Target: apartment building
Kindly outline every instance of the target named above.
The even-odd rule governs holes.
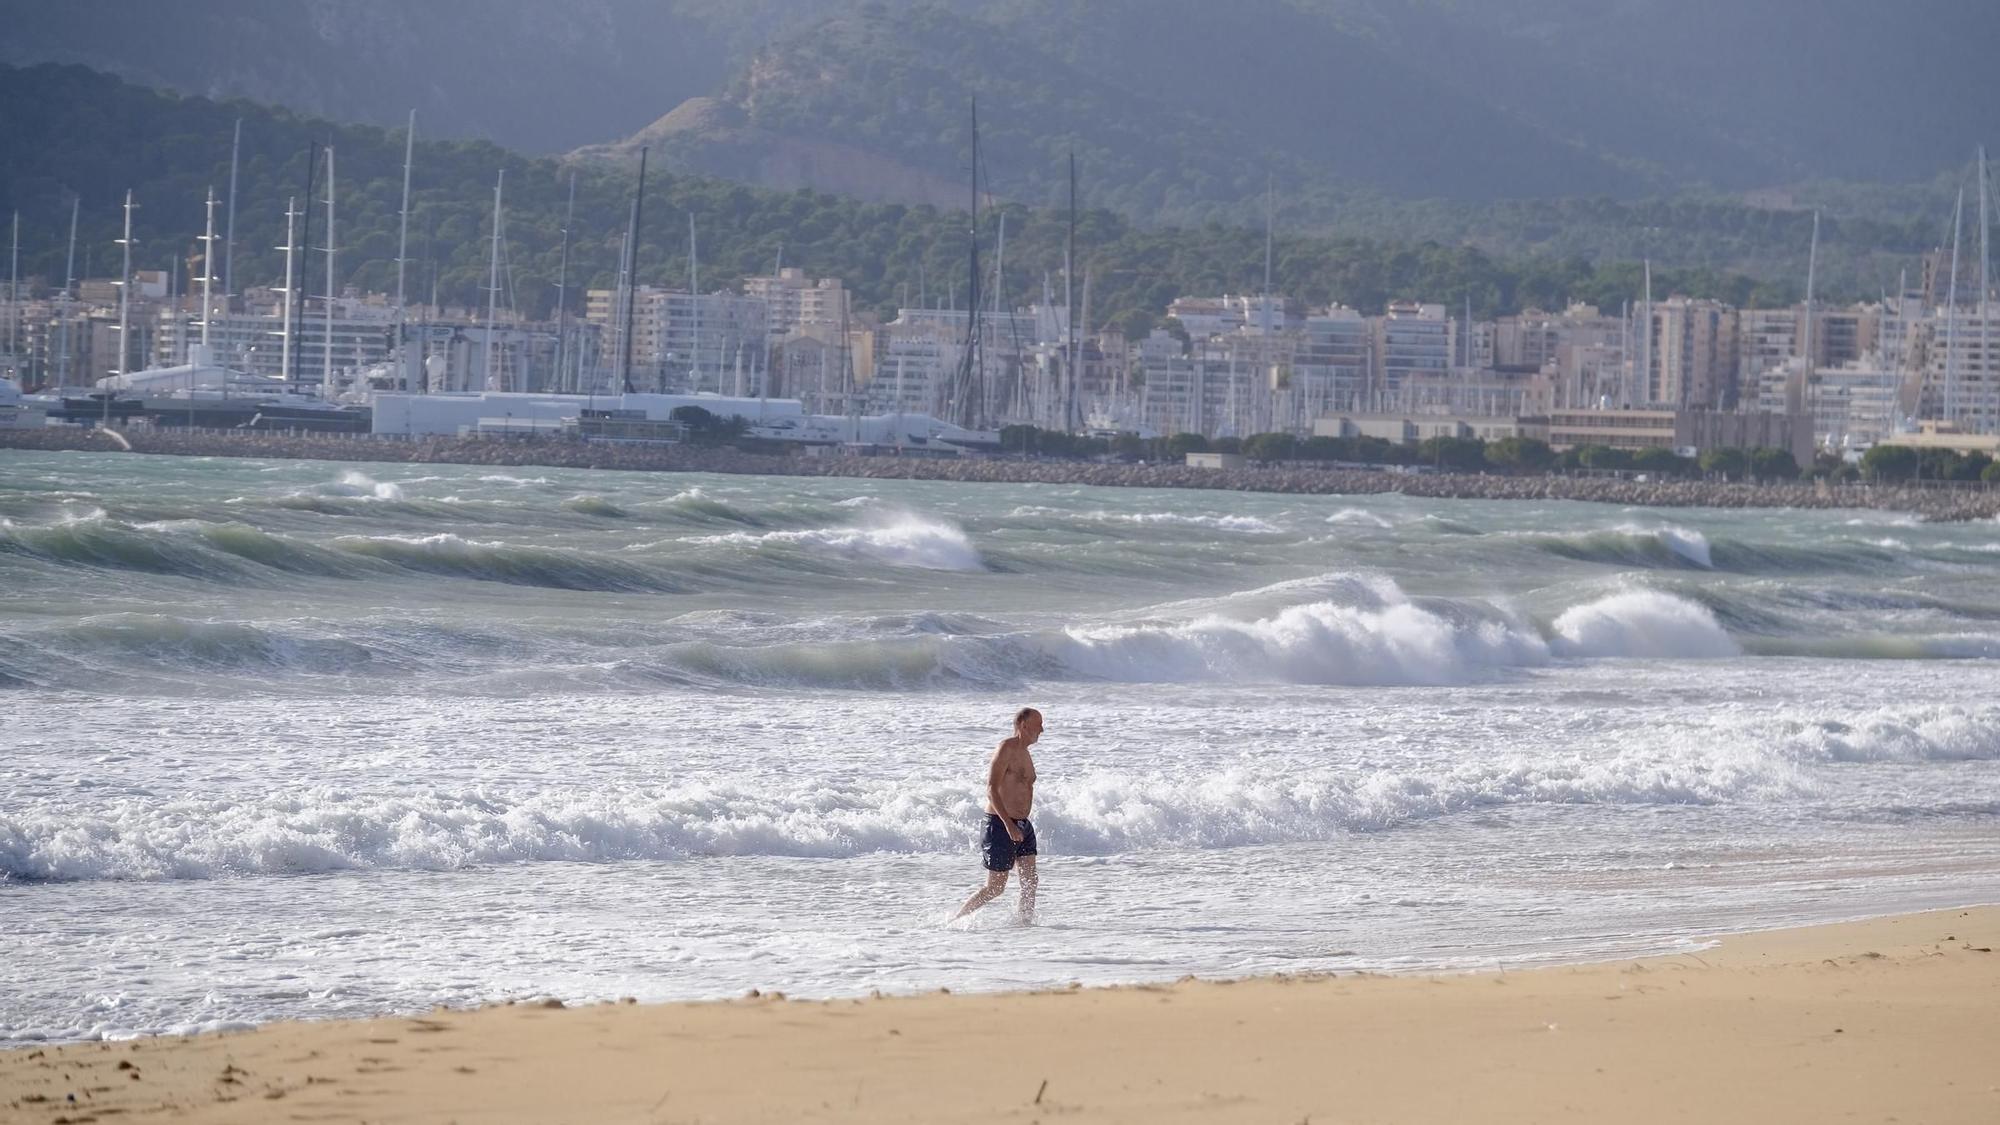
[[[1374,328],[1368,319],[1349,307],[1334,305],[1305,317],[1291,363],[1290,387],[1302,400],[1310,418],[1331,412],[1358,410],[1369,400],[1374,362]]]
[[[1441,375],[1452,367],[1457,340],[1457,325],[1446,314],[1442,304],[1422,304],[1411,302],[1392,302],[1383,316],[1374,319],[1373,357],[1376,365],[1373,380],[1374,397],[1385,403],[1398,401],[1405,381],[1413,377]]]
[[[1677,408],[1703,407],[1732,408],[1736,405],[1737,319],[1734,310],[1718,301],[1675,296],[1652,306],[1647,386],[1648,405]]]
[[[775,275],[745,278],[744,283],[745,296],[765,303],[767,328],[772,337],[780,337],[805,326],[841,324],[848,309],[848,294],[839,278],[809,279],[801,268],[783,267]]]

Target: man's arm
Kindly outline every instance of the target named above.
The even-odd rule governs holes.
[[[1024,839],[1023,835],[1015,823],[1016,819],[1002,798],[1002,782],[1009,767],[1008,752],[1013,747],[1014,739],[1009,739],[1002,742],[994,755],[989,772],[988,789],[989,805],[1000,818],[1010,839],[1018,844]]]

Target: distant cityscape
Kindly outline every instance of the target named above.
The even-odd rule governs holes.
[[[803,415],[929,415],[978,432],[1015,424],[1072,432],[1246,436],[1250,434],[1535,437],[1555,445],[1696,446],[1723,441],[1795,449],[1864,447],[1896,436],[1991,451],[2000,435],[2000,325],[1972,283],[1952,287],[1947,255],[1938,253],[1905,291],[1870,303],[1752,310],[1673,294],[1608,311],[1583,304],[1481,320],[1441,302],[1396,301],[1378,316],[1337,305],[1309,309],[1278,295],[1189,294],[1170,302],[1165,326],[1138,340],[1113,330],[1070,332],[1071,309],[1089,324],[1089,279],[1064,299],[1059,277],[1028,307],[969,311],[938,302],[902,308],[885,324],[857,309],[842,281],[789,268],[746,280],[738,291],[692,292],[644,285],[573,295],[574,317],[533,323],[507,313],[413,304],[399,311],[391,295],[351,290],[296,317],[286,351],[282,287],[203,299],[161,271],[135,271],[121,338],[119,279],[85,279],[75,289],[0,301],[0,367],[26,392],[80,393],[123,372],[185,368],[205,328],[213,366],[324,400],[364,404],[377,394],[715,395],[737,400],[794,400]],[[1688,417],[1716,436],[1690,442]]]

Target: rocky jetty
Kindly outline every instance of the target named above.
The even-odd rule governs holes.
[[[0,449],[129,451],[144,454],[663,471],[1225,490],[1301,494],[1400,494],[1429,498],[1511,500],[1570,500],[1633,506],[1736,508],[1863,508],[1908,512],[1936,522],[2000,517],[2000,489],[1976,485],[1831,485],[1820,482],[1760,484],[1689,480],[1638,481],[1606,477],[1405,473],[1301,464],[1243,469],[1198,469],[1185,466],[1044,461],[750,454],[727,448],[588,444],[571,441],[438,438],[399,440],[359,436],[170,431],[138,428],[112,433],[65,427],[0,432]]]

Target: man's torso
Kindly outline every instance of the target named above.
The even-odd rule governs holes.
[[[1000,749],[1001,771],[998,787],[999,795],[1004,802],[1008,813],[1021,818],[1030,817],[1036,777],[1034,764],[1029,751],[1016,740],[1011,739]]]

